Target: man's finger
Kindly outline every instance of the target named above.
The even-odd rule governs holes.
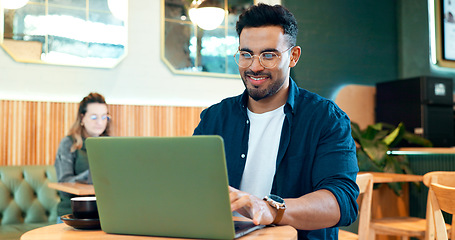
[[[237,190],[237,189],[230,186],[229,185],[229,190],[230,194],[232,192],[237,192],[240,190]]]
[[[231,198],[231,210],[233,211],[237,211],[237,210],[242,208],[245,207],[249,208],[251,205],[250,201],[249,200],[248,196],[241,196],[243,197],[239,197],[235,200],[233,201]]]

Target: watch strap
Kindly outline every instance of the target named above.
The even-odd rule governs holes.
[[[271,223],[274,224],[278,224],[281,220],[284,214],[285,210],[285,208],[280,208],[278,209],[277,210],[277,214],[273,222]]]
[[[272,194],[267,196],[262,200],[264,200],[272,207],[276,209],[277,209],[277,213],[274,220],[273,220],[272,224],[278,224],[281,220],[284,214],[286,208],[284,200],[280,197]],[[273,199],[279,199],[280,202],[279,202]]]

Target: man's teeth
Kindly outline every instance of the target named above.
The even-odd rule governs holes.
[[[251,79],[257,81],[265,79],[265,77],[254,77],[250,76]]]

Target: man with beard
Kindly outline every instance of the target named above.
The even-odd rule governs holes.
[[[225,99],[201,112],[201,120],[194,132],[195,135],[220,135],[224,139],[230,191],[231,209],[244,216],[251,218],[255,224],[265,224],[290,225],[298,229],[299,239],[337,239],[338,231],[337,227],[351,224],[356,219],[358,207],[356,201],[359,192],[355,181],[358,170],[355,145],[351,136],[350,121],[346,114],[331,101],[298,87],[290,77],[290,69],[296,65],[301,54],[301,48],[296,45],[297,23],[292,13],[283,7],[260,4],[247,9],[239,18],[236,27],[239,38],[239,48],[235,58],[242,79],[246,89],[242,95]]]

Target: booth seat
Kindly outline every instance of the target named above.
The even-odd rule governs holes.
[[[57,205],[60,199],[56,190],[52,189],[47,186],[48,182],[56,182],[57,180],[55,169],[52,165],[28,166],[0,166],[0,239],[4,240],[9,239],[19,239],[22,234],[32,229],[56,223],[57,217]]]

